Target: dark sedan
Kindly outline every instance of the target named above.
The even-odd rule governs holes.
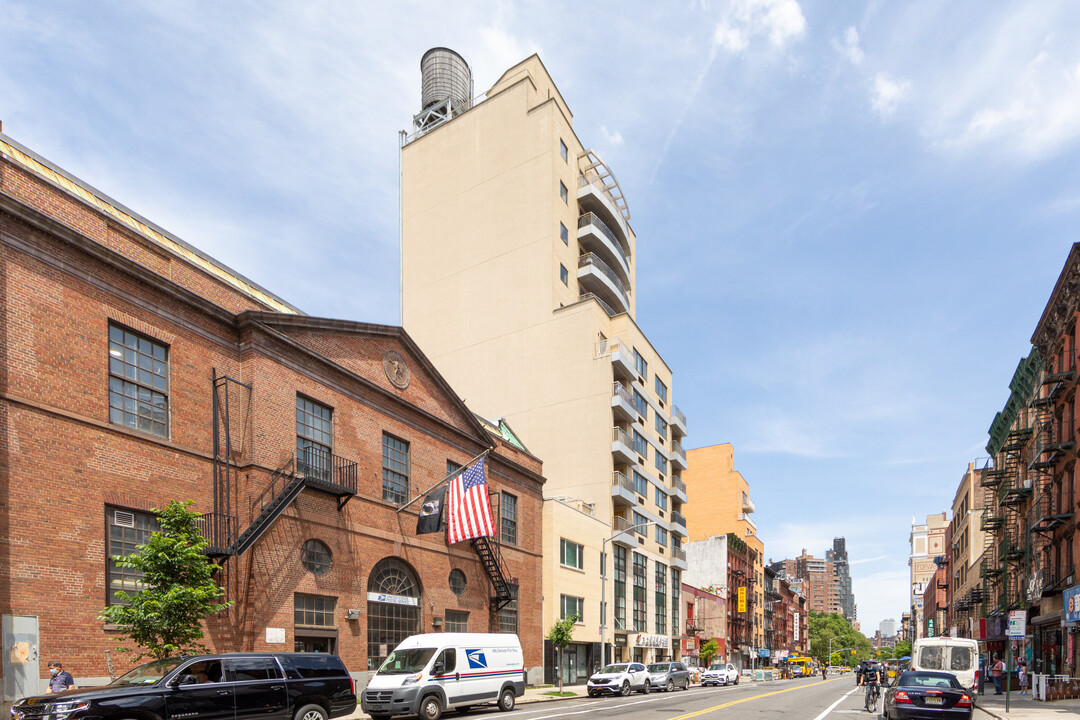
[[[924,671],[904,671],[885,691],[883,706],[883,716],[888,720],[971,720],[974,702],[971,695],[952,673]]]

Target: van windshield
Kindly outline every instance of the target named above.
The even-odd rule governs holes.
[[[376,674],[412,674],[422,671],[436,651],[436,648],[414,648],[405,650],[396,650],[391,653],[380,667]]]

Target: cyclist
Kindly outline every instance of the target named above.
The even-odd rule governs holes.
[[[883,682],[880,667],[878,664],[869,663],[863,675],[863,683],[866,687],[865,694],[865,707],[868,712],[874,712],[879,694],[879,685]]]
[[[857,686],[862,686],[865,675],[869,666],[868,660],[863,659],[858,665],[855,670],[855,674],[857,682]]]

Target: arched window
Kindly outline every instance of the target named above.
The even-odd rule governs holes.
[[[404,639],[420,632],[420,610],[421,588],[415,571],[405,562],[397,558],[388,557],[376,564],[370,573],[368,585],[369,598],[368,607],[368,670],[376,670],[388,654]]]

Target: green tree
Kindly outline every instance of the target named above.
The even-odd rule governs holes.
[[[558,685],[559,693],[563,692],[563,678],[562,666],[563,660],[563,649],[572,642],[572,638],[574,629],[574,625],[579,616],[575,614],[555,622],[548,634],[547,638],[557,650],[559,660]]]
[[[719,650],[717,640],[714,638],[703,643],[699,651],[699,656],[704,668],[708,668],[712,661],[718,654]]]
[[[844,650],[840,658],[844,663],[853,663],[871,656],[872,648],[869,639],[853,628],[849,621],[838,613],[823,613],[811,611],[808,619],[810,643],[810,655],[825,663],[829,662],[830,639],[832,652],[836,655],[837,651]]]
[[[198,642],[203,636],[202,621],[207,617],[229,607],[232,603],[217,602],[223,592],[213,580],[213,566],[204,554],[208,541],[199,534],[195,525],[198,514],[188,511],[192,501],[181,503],[174,500],[163,510],[154,509],[161,530],[152,534],[147,544],[139,546],[134,554],[113,558],[118,566],[141,571],[144,590],[133,594],[117,591],[121,603],[104,608],[99,617],[122,628],[130,639],[143,650],[136,659],[151,656],[158,659],[176,654],[197,654],[206,652],[205,646]]]
[[[910,656],[912,647],[911,641],[907,640],[902,640],[897,642],[895,649],[895,655],[898,659],[906,656]]]

